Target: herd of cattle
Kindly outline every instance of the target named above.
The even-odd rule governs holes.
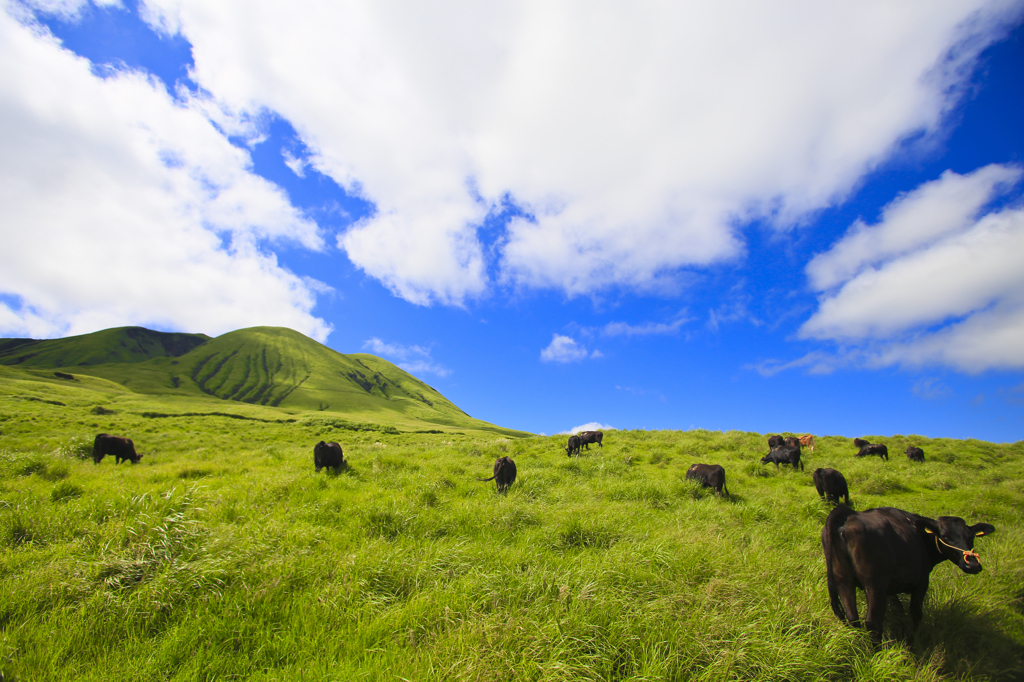
[[[902,612],[899,594],[911,594],[910,612],[914,631],[922,618],[923,602],[932,569],[947,559],[967,574],[978,574],[982,569],[979,555],[973,551],[974,538],[995,532],[995,527],[987,523],[968,525],[961,517],[943,516],[933,519],[891,507],[874,508],[859,513],[850,508],[849,488],[843,473],[831,468],[817,468],[811,476],[819,497],[836,505],[826,519],[821,535],[830,604],[836,617],[856,627],[861,627],[855,592],[859,587],[866,593],[867,615],[864,624],[875,642],[880,642],[886,607],[889,600]],[[769,436],[769,453],[760,460],[762,464],[787,464],[802,471],[801,448],[815,449],[814,436],[787,437]],[[93,461],[98,464],[107,455],[113,455],[117,464],[123,461],[138,463],[142,456],[137,454],[131,439],[100,433],[94,440]],[[695,463],[686,471],[686,478],[728,497],[724,467],[716,464]],[[340,469],[347,465],[339,443],[321,441],[314,446],[314,464],[316,473],[325,468]],[[495,460],[492,477],[477,481],[495,481],[499,493],[505,493],[516,479],[517,469],[513,460],[506,456]],[[580,449],[594,443],[603,448],[601,431],[585,431],[569,437],[566,450],[567,456],[580,455]],[[857,457],[876,456],[888,461],[888,447],[858,438],[853,443],[858,448]],[[906,449],[907,458],[915,462],[924,462],[924,451],[912,445]]]

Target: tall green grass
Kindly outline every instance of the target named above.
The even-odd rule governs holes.
[[[766,438],[755,433],[613,431],[578,459],[564,455],[564,437],[501,438],[485,433],[415,434],[352,429],[294,414],[295,421],[245,420],[196,415],[171,419],[145,419],[136,397],[111,394],[110,414],[96,415],[72,394],[36,394],[66,405],[21,400],[0,394],[0,668],[6,680],[429,680],[998,680],[1024,677],[1024,532],[1024,446],[912,437],[927,452],[925,464],[912,464],[899,454],[910,438],[886,438],[893,460],[856,460],[850,438],[819,436],[817,451],[805,453],[807,472],[760,465]],[[946,563],[935,568],[920,630],[910,638],[906,621],[890,612],[883,647],[835,619],[828,604],[819,531],[830,508],[818,500],[809,475],[823,465],[845,473],[856,509],[890,505],[933,516],[950,514],[995,524],[997,533],[976,543],[986,570],[968,577]],[[98,429],[131,436],[144,459],[136,466],[81,458]],[[731,497],[720,497],[684,479],[693,462],[723,464]],[[341,442],[350,466],[339,472],[314,474],[311,448],[321,438]],[[490,476],[494,459],[507,454],[516,461],[520,475],[506,496],[476,479]]]

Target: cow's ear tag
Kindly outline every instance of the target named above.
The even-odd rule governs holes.
[[[985,532],[983,531],[979,531],[975,533],[975,536],[981,536],[985,535]]]
[[[925,530],[928,534],[934,534],[934,532],[930,529],[926,527]]]

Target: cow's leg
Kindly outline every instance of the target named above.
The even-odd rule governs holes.
[[[837,586],[840,599],[846,614],[846,619],[853,627],[860,627],[860,623],[857,604],[856,593],[856,587],[851,584],[846,584],[844,580]]]
[[[870,632],[873,640],[877,643],[881,642],[883,625],[886,610],[887,598],[887,585],[866,588],[867,614],[865,625]]]
[[[923,616],[923,604],[928,585],[926,581],[923,587],[918,588],[911,593],[910,611],[912,623],[912,627],[911,636],[915,633],[920,622]]]

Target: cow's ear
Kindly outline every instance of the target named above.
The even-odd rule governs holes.
[[[969,527],[969,530],[976,536],[990,535],[996,531],[993,525],[986,523],[978,523]]]
[[[941,534],[939,526],[935,520],[925,517],[918,517],[915,521],[915,526],[919,532],[934,534]]]

